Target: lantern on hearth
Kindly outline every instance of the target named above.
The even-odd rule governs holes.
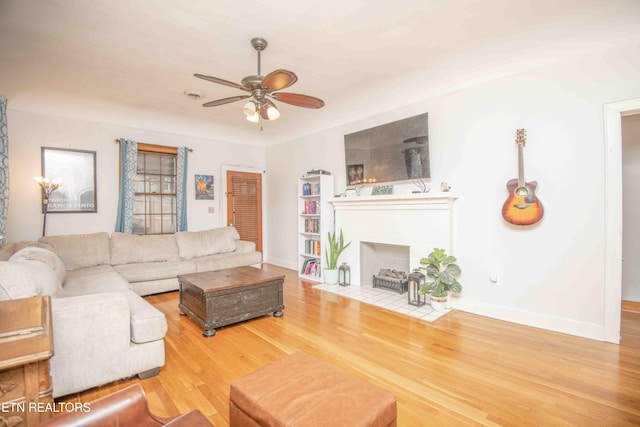
[[[338,284],[342,286],[349,286],[350,284],[350,266],[345,262],[343,262],[341,266],[338,269]]]
[[[420,287],[425,284],[425,275],[421,273],[419,269],[414,269],[413,272],[408,275],[408,304],[420,307],[426,303],[426,296],[419,293]]]

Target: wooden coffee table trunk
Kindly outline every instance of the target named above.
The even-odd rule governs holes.
[[[180,297],[179,306],[181,315],[188,316],[203,328],[205,337],[210,337],[216,334],[216,328],[273,313],[275,317],[283,317],[283,291],[284,275],[279,275],[256,268],[247,266],[208,272],[195,273],[178,276]]]

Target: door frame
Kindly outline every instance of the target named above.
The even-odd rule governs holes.
[[[220,221],[224,224],[221,226],[227,226],[227,199],[226,195],[227,183],[227,171],[254,173],[262,175],[261,181],[262,191],[262,241],[262,258],[263,260],[267,259],[267,250],[266,252],[267,242],[264,236],[268,235],[267,231],[268,223],[266,220],[266,198],[265,196],[267,188],[266,175],[266,170],[249,166],[233,165],[223,165],[221,167],[221,174],[220,183],[221,187],[220,208]]]
[[[605,151],[604,155],[605,165],[605,266],[603,339],[608,342],[619,344],[620,340],[621,312],[622,286],[622,262],[623,224],[622,217],[623,211],[622,196],[622,116],[640,112],[640,98],[605,103],[604,112]]]

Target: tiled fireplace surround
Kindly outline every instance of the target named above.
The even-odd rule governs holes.
[[[351,286],[345,287],[334,285],[320,285],[319,288],[387,308],[430,321],[438,317],[438,313],[433,313],[429,305],[419,308],[407,305],[407,293],[400,295],[396,292],[372,287],[372,275],[377,274],[380,268],[394,268],[408,273],[419,266],[419,260],[429,254],[434,247],[443,248],[449,253],[453,253],[453,203],[457,196],[450,193],[421,193],[416,194],[344,197],[332,199],[335,215],[335,229],[337,234],[342,230],[346,241],[353,242],[342,255],[340,261],[349,264],[351,272]]]

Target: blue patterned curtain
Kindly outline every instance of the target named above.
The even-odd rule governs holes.
[[[120,138],[120,180],[117,219],[115,232],[132,233],[133,214],[135,198],[135,180],[137,168],[137,142]]]
[[[188,147],[180,147],[177,151],[178,162],[177,165],[177,231],[187,231],[187,211],[186,207],[187,193],[187,177],[188,155]]]
[[[5,236],[5,225],[8,212],[9,194],[9,170],[8,137],[8,131],[6,111],[7,105],[7,101],[5,97],[0,94],[0,236]],[[0,239],[0,245],[1,247],[5,239]]]

